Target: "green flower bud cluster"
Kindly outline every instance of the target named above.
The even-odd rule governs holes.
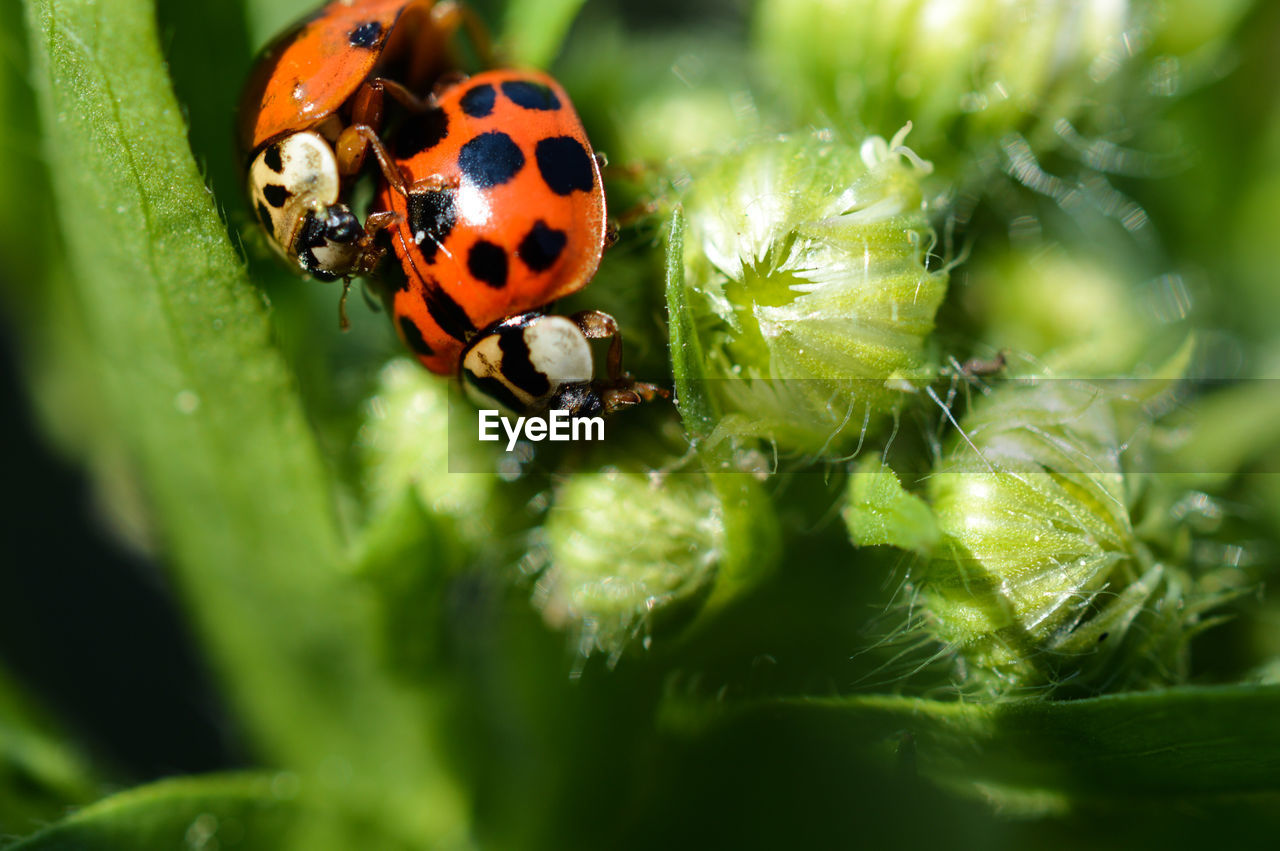
[[[1193,305],[1188,284],[1180,275],[1166,274],[1138,284],[1122,264],[1094,253],[1055,245],[1034,250],[1008,249],[969,263],[968,285],[960,293],[969,311],[983,321],[982,341],[988,346],[1018,356],[1031,356],[1039,369],[1059,377],[1103,377],[1128,374],[1161,360],[1186,339],[1186,319]]]
[[[557,489],[548,520],[540,532],[542,545],[535,549],[526,568],[545,569],[538,581],[535,599],[549,625],[575,632],[580,659],[602,652],[613,665],[635,638],[648,635],[655,614],[692,599],[713,579],[726,551],[727,527],[724,505],[704,475],[680,474],[661,479],[641,474],[609,470],[573,475]]]
[[[1126,104],[1134,98],[1176,94],[1189,63],[1206,58],[1248,7],[1244,1],[1215,4],[1057,0],[922,0],[763,0],[755,19],[757,39],[782,90],[798,93],[805,112],[855,133],[884,132],[909,120],[917,124],[917,149],[931,158],[956,145],[976,152],[1012,133],[1022,133],[1038,153],[1058,146],[1065,137],[1063,122],[1084,124],[1090,133],[1123,129],[1128,121]]]
[[[1167,538],[1174,533],[1164,521],[1139,534],[1135,506],[1146,480],[1137,468],[1141,446],[1116,394],[1095,384],[1050,379],[1041,383],[1003,385],[962,422],[963,436],[955,440],[929,481],[928,494],[941,538],[917,578],[924,628],[957,653],[965,685],[992,693],[1048,686],[1085,692],[1171,683],[1185,676],[1187,640],[1205,607],[1221,600],[1180,565],[1159,559],[1144,537]]]
[[[450,473],[449,407],[450,387],[403,357],[384,366],[376,393],[371,397],[359,438],[365,462],[365,486],[373,513],[384,512],[411,491],[427,511],[450,519],[452,531],[465,540],[479,544],[491,537],[493,516],[490,506],[498,480],[494,475],[482,473]],[[463,469],[491,469],[494,465],[478,458],[463,459],[464,452],[480,453],[476,445],[458,441],[451,450],[458,453],[457,466]]]
[[[934,241],[923,201],[921,180],[930,168],[903,145],[902,133],[891,142],[872,136],[857,150],[818,136],[761,141],[725,156],[696,178],[685,201],[688,227],[684,245],[685,282],[705,357],[707,391],[724,415],[718,426],[721,436],[769,438],[785,450],[817,455],[844,452],[863,435],[868,419],[899,404],[905,381],[931,373],[924,346],[946,288],[947,273],[930,269],[926,262]]]

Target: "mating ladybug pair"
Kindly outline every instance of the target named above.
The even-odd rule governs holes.
[[[428,369],[439,374],[459,374],[469,395],[481,405],[497,404],[514,411],[566,409],[576,416],[610,412],[651,398],[661,390],[623,377],[618,325],[609,315],[591,310],[567,318],[542,313],[540,308],[585,286],[595,274],[606,243],[605,199],[598,162],[568,96],[551,77],[532,70],[492,70],[464,78],[452,59],[454,35],[465,26],[480,54],[488,53],[484,32],[464,6],[431,0],[334,0],[266,47],[241,98],[240,144],[247,157],[249,200],[277,250],[302,270],[324,281],[370,274],[384,257],[387,237],[404,279],[387,297],[398,334]],[[363,223],[347,204],[350,189],[371,154],[380,178],[372,206]],[[597,380],[589,339],[610,338],[606,380]],[[388,132],[384,112],[397,112]]]

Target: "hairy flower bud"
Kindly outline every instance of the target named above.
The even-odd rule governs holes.
[[[994,692],[1053,686],[1090,692],[1111,688],[1152,686],[1176,681],[1185,674],[1187,636],[1208,601],[1183,567],[1158,558],[1137,533],[1134,509],[1143,479],[1127,469],[1135,449],[1132,431],[1118,422],[1115,397],[1095,385],[1053,380],[1034,385],[1004,385],[962,422],[965,437],[956,441],[930,480],[928,492],[942,540],[918,580],[926,628],[957,653],[968,686]]]
[[[968,264],[967,285],[959,292],[973,315],[980,316],[985,327],[982,339],[990,349],[1007,352],[1015,361],[1026,355],[1054,375],[1080,377],[1125,375],[1167,357],[1186,337],[1186,320],[1193,307],[1189,287],[1180,275],[1166,274],[1138,284],[1122,266],[1081,250],[1055,246],[1033,251],[1009,249]]]
[[[375,514],[400,500],[406,490],[413,489],[425,510],[451,519],[452,531],[473,542],[484,542],[492,533],[493,513],[489,508],[498,478],[486,473],[450,473],[449,406],[449,385],[405,358],[391,361],[380,373],[378,390],[368,404],[366,420],[359,435],[366,463],[366,487]],[[492,460],[462,457],[468,453],[479,454],[476,445],[456,441],[451,450],[459,455],[454,459],[459,468],[493,469]]]
[[[718,427],[723,434],[772,438],[784,449],[814,454],[842,451],[858,439],[872,414],[888,411],[901,399],[901,382],[927,370],[924,346],[946,287],[947,275],[925,266],[934,239],[924,211],[920,182],[929,167],[903,146],[900,133],[890,144],[874,136],[856,150],[815,137],[774,139],[725,156],[694,180],[686,201],[688,229],[684,242],[685,284],[706,361],[707,391],[724,415]]]
[[[541,557],[547,564],[534,596],[548,624],[575,631],[582,658],[602,651],[615,663],[633,639],[647,632],[658,612],[694,597],[713,577],[726,548],[725,509],[703,475],[675,475],[659,482],[644,474],[610,471],[572,475],[557,491],[543,534]]]
[[[884,132],[911,119],[917,126],[916,149],[941,161],[946,150],[959,146],[977,151],[1011,133],[1022,133],[1039,153],[1071,137],[1071,125],[1102,133],[1123,127],[1133,98],[1174,95],[1189,65],[1215,55],[1207,48],[1227,34],[1249,5],[1241,0],[1220,4],[1096,0],[777,0],[763,0],[756,18],[756,36],[780,86],[813,118],[855,132]]]

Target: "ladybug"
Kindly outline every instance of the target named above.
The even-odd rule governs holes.
[[[482,72],[441,93],[434,107],[407,117],[390,140],[390,152],[408,184],[407,193],[383,183],[373,206],[381,213],[394,214],[390,242],[404,272],[403,283],[387,296],[398,334],[424,365],[437,374],[459,374],[469,395],[479,403],[495,403],[512,411],[563,408],[578,416],[609,412],[651,398],[660,389],[622,378],[618,329],[612,317],[593,310],[569,318],[545,315],[538,309],[585,286],[595,274],[607,241],[606,206],[599,164],[568,96],[556,81],[542,72],[510,69]],[[589,339],[611,338],[608,384],[596,385]]]
[[[412,110],[421,110],[429,102],[414,95],[450,69],[448,44],[459,26],[467,26],[479,53],[487,52],[487,39],[469,11],[458,3],[429,0],[334,0],[278,37],[261,54],[242,94],[239,110],[238,142],[248,162],[247,185],[251,204],[276,249],[301,270],[323,281],[369,272],[381,254],[372,244],[374,233],[390,225],[392,217],[373,215],[362,224],[344,201],[344,183],[360,172],[368,152],[372,149],[385,181],[399,191],[407,191],[378,134],[386,95]],[[391,67],[396,71],[394,78],[381,75]]]

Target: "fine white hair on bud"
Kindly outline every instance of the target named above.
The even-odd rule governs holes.
[[[963,435],[954,442],[929,480],[928,495],[941,536],[933,555],[914,578],[924,612],[921,622],[933,636],[955,651],[964,686],[991,693],[1052,687],[1088,693],[1123,687],[1147,687],[1175,682],[1185,677],[1187,642],[1204,609],[1221,599],[1205,591],[1185,565],[1161,556],[1138,530],[1140,517],[1134,514],[1146,482],[1130,458],[1137,450],[1132,423],[1122,423],[1117,395],[1096,384],[1049,380],[1001,386],[962,422]],[[1173,536],[1157,523],[1158,537]]]
[[[694,598],[714,576],[726,548],[725,508],[705,476],[694,474],[673,475],[660,482],[645,474],[607,470],[572,475],[557,488],[546,524],[540,532],[541,544],[536,550],[534,570],[544,568],[535,588],[534,601],[550,626],[568,630],[575,636],[580,659],[602,652],[611,665],[668,610]]]
[[[459,467],[490,469],[493,463],[478,457],[468,462],[468,456],[481,456],[480,448],[449,440],[449,387],[406,358],[390,362],[380,373],[377,392],[369,400],[358,439],[367,468],[365,484],[374,513],[382,511],[411,489],[426,510],[452,519],[451,529],[465,538],[480,543],[493,535],[492,501],[497,481],[493,475],[478,473],[450,473],[450,451]]]
[[[1250,7],[1246,0],[1211,3],[1167,2],[1157,0],[766,0],[756,5],[754,33],[780,95],[803,116],[854,134],[916,122],[915,149],[939,160],[944,171],[954,174],[961,159],[948,155],[958,147],[982,156],[1007,138],[1023,138],[1037,155],[1062,146],[1079,147],[1084,136],[1123,137],[1138,115],[1152,111],[1162,101],[1214,73],[1223,42]],[[1083,153],[1085,162],[1114,159],[1092,149]],[[1126,162],[1111,162],[1123,171]]]
[[[929,372],[924,346],[946,288],[947,275],[926,265],[935,239],[926,215],[921,184],[930,167],[904,145],[902,132],[889,142],[875,136],[854,148],[829,140],[828,134],[770,139],[727,154],[693,178],[685,203],[688,229],[684,244],[685,282],[706,362],[707,390],[723,413],[721,436],[766,437],[785,450],[816,455],[842,454],[862,437],[872,416],[889,411],[901,400],[904,381]]]

